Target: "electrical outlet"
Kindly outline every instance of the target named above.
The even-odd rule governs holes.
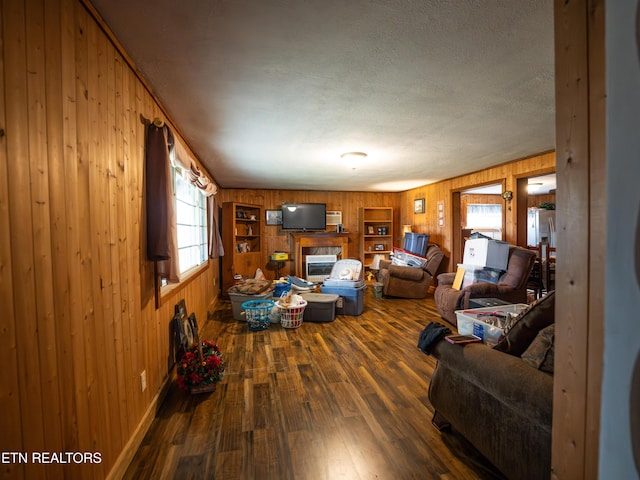
[[[146,389],[147,385],[146,370],[143,370],[141,374],[140,373],[141,390],[143,393]]]

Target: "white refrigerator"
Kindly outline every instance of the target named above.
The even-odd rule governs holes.
[[[548,210],[536,208],[528,208],[527,233],[527,244],[531,246],[535,246],[542,242],[543,243],[547,243],[552,247],[556,246],[555,210]]]

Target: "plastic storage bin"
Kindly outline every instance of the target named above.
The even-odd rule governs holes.
[[[458,264],[458,267],[465,269],[462,287],[465,287],[472,284],[484,282],[495,284],[497,284],[503,272],[502,270],[494,269],[486,267],[481,267],[473,265],[462,264]]]
[[[465,243],[463,258],[463,264],[490,268],[500,270],[506,270],[508,261],[509,247],[508,243],[496,240],[480,238],[482,239],[468,239]]]
[[[288,292],[291,288],[291,283],[277,282],[274,289],[273,293],[273,297],[276,298],[280,298],[282,294]]]
[[[426,254],[427,249],[430,235],[426,234],[422,234],[416,233],[408,232],[404,234],[403,249],[414,254],[424,257]]]
[[[457,322],[457,329],[460,334],[472,334],[482,338],[483,343],[490,345],[496,344],[504,332],[505,327],[510,318],[517,315],[529,307],[527,304],[511,304],[502,306],[462,310],[455,311]]]
[[[335,320],[336,309],[336,305],[339,299],[339,295],[335,294],[315,293],[306,293],[301,296],[307,301],[307,306],[304,312],[304,322],[330,322]]]
[[[328,287],[351,288],[356,288],[364,286],[364,274],[361,261],[357,259],[344,259],[336,262],[333,267],[329,278],[327,278],[323,281],[323,285]]]
[[[242,315],[243,310],[242,305],[245,302],[252,300],[271,299],[273,294],[272,290],[262,294],[253,295],[243,294],[228,292],[228,294],[232,303],[232,310],[233,318],[238,321],[245,321],[246,319],[244,315]]]
[[[339,287],[322,285],[321,288],[322,293],[329,294],[335,294],[339,296],[339,298],[336,304],[336,314],[341,315],[349,315],[356,316],[361,314],[364,308],[364,293],[365,285],[356,288],[352,287]]]
[[[428,261],[425,257],[417,255],[406,250],[394,247],[392,256],[391,261],[393,265],[406,266],[417,268],[424,268]]]

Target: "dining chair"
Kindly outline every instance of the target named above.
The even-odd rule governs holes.
[[[528,245],[527,249],[536,253],[536,257],[532,269],[527,282],[527,289],[533,291],[536,299],[540,298],[544,289],[543,276],[542,251],[542,245],[540,244],[534,246]]]
[[[544,275],[545,283],[544,287],[547,292],[555,289],[556,258],[556,247],[551,247],[546,244],[541,246],[544,253]]]

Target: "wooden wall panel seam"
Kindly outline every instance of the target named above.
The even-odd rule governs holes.
[[[43,4],[38,0],[31,0],[26,3],[27,72],[27,88],[29,103],[29,156],[31,185],[32,223],[34,246],[34,266],[37,344],[32,346],[32,350],[38,349],[41,397],[43,402],[48,402],[47,409],[42,409],[44,444],[61,444],[59,384],[52,380],[56,378],[57,352],[55,348],[56,340],[52,277],[52,255],[51,248],[49,171],[47,151],[46,104],[46,81],[44,27],[45,20]],[[56,476],[62,473],[61,465],[54,465],[47,469],[47,475]]]
[[[21,435],[22,443],[17,451],[30,450],[40,451],[45,447],[43,410],[39,406],[25,418],[27,411],[23,402],[29,398],[42,402],[41,373],[39,367],[38,332],[36,300],[33,227],[32,222],[31,163],[30,159],[28,78],[26,25],[27,15],[25,5],[14,2],[6,7],[3,3],[3,16],[6,15],[3,30],[4,39],[5,79],[7,127],[6,131],[7,159],[7,173],[9,180],[9,208],[13,286],[13,298],[15,309],[14,314],[22,320],[15,323],[16,346],[18,373],[18,394],[21,404]],[[25,471],[27,476],[44,474],[44,468],[26,464]]]
[[[11,231],[9,177],[8,168],[7,135],[8,118],[5,105],[5,98],[3,94],[0,98],[0,127],[4,132],[0,139],[0,303],[3,307],[3,314],[0,318],[0,328],[6,345],[0,352],[0,364],[4,365],[0,372],[0,408],[3,413],[0,417],[0,430],[4,433],[0,439],[0,450],[11,451],[23,445],[23,439],[21,425],[21,410],[18,373],[17,335],[15,321],[13,267],[11,252],[13,248]],[[3,465],[3,478],[23,479],[25,474],[23,465]],[[8,43],[5,35],[0,52],[0,85],[5,93],[5,59],[4,48]],[[11,21],[4,9],[0,7],[0,23],[3,32],[7,31],[5,22]]]

